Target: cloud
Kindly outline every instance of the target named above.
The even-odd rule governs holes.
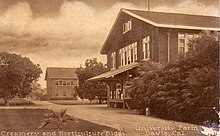
[[[140,8],[131,3],[125,2],[118,2],[109,7],[104,10],[97,10],[83,2],[77,1],[65,1],[59,8],[59,13],[55,16],[35,16],[28,2],[19,2],[13,5],[6,11],[0,15],[0,51],[6,51],[21,54],[28,57],[33,61],[40,64],[44,72],[46,67],[51,66],[73,66],[77,67],[81,64],[83,65],[86,59],[97,57],[99,61],[106,62],[106,56],[101,56],[99,52],[106,37],[109,32],[116,17],[121,7],[134,9],[138,9]],[[164,6],[161,5],[153,8],[153,10],[172,12],[197,13],[201,13],[201,11],[205,14],[216,14],[216,8],[212,5],[204,9],[196,3],[192,1],[183,1],[172,7],[164,5]],[[44,73],[39,82],[45,87],[45,82],[43,81]]]
[[[100,56],[99,51],[119,11],[121,7],[138,8],[129,3],[118,3],[107,9],[102,11],[98,11],[82,2],[76,1],[70,2],[66,1],[61,5],[59,15],[51,17],[45,16],[38,17],[34,17],[30,5],[26,2],[20,2],[10,7],[5,13],[0,16],[0,51],[7,51],[15,53],[21,54],[28,57],[33,61],[40,64],[44,72],[46,67],[51,66],[73,66],[77,67],[81,64],[83,65],[87,58],[91,58],[98,57],[98,61],[103,61],[105,64],[105,56]],[[44,87],[43,75],[40,81]]]
[[[191,14],[200,15],[205,15],[220,16],[220,11],[219,7],[220,5],[218,4],[210,4],[208,5],[201,2],[198,1],[200,0],[184,0],[180,1],[174,5],[170,6],[172,5],[167,6],[164,2],[164,5],[163,3],[158,6],[155,7],[151,10],[164,12],[181,13]]]

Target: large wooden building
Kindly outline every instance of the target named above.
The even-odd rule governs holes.
[[[77,74],[75,72],[76,69],[74,68],[70,68],[52,67],[48,67],[46,70],[45,81],[46,79],[47,95],[48,95],[50,99],[76,99],[77,93],[76,95],[75,87],[77,86],[78,82]]]
[[[108,106],[118,107],[129,108],[129,105],[125,102],[130,99],[126,90],[126,86],[127,82],[132,78],[132,71],[139,65],[140,61],[146,61],[150,60],[155,62],[166,63],[171,62],[176,60],[177,54],[187,52],[188,48],[187,43],[192,39],[198,36],[199,33],[203,30],[220,31],[219,22],[219,17],[208,16],[198,15],[180,14],[174,13],[167,13],[148,11],[137,10],[121,9],[112,27],[110,32],[107,37],[101,50],[101,54],[107,55],[107,67],[112,70],[108,72],[92,78],[88,81],[103,81],[107,83],[109,88],[108,95]]]

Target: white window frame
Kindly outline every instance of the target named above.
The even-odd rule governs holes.
[[[70,86],[68,85],[70,85],[70,81],[68,80],[67,79],[66,85]]]
[[[178,52],[179,54],[187,52],[186,51],[186,47],[187,49],[186,45],[187,46],[186,40],[187,42],[186,38],[186,34],[184,33],[178,33]],[[182,46],[180,40],[184,40],[182,41],[184,42]],[[182,48],[184,49],[181,49]],[[182,52],[182,50],[183,50],[183,51]]]
[[[190,40],[194,40],[192,39],[200,37],[199,36],[199,34],[187,33],[178,33],[178,54],[185,53],[187,52],[189,48],[188,43],[189,45]],[[180,41],[180,40],[184,40],[184,48],[183,46],[184,50],[182,53],[180,50],[181,47],[179,46],[181,46]]]
[[[131,46],[133,45],[129,44],[131,45],[127,46],[128,47],[127,50],[127,64],[131,64]]]
[[[112,69],[115,69],[116,67],[116,52],[112,52],[111,56],[112,60]]]
[[[131,30],[132,28],[132,23],[131,19],[129,20],[123,24],[123,34]]]
[[[148,37],[143,38],[143,50],[144,56],[144,60],[150,60],[151,51],[150,48],[150,36],[146,36]]]
[[[120,60],[120,66],[123,66],[124,64],[124,48],[123,48],[119,50]]]
[[[120,67],[126,65],[128,65],[137,61],[137,42],[133,42],[135,43],[129,44],[129,45],[125,47],[120,49],[119,52],[120,57],[121,55],[121,63]],[[130,60],[134,59],[133,60],[133,61]]]
[[[57,80],[55,80],[55,85],[59,85],[59,81]]]
[[[137,42],[135,42],[134,45],[134,56],[133,54],[134,58],[134,62],[138,61],[137,60]]]
[[[59,85],[62,86],[63,85],[63,81],[61,80],[59,80]]]

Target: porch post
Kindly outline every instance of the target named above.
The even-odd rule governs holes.
[[[111,98],[110,94],[111,88],[110,84],[106,82],[107,88],[107,99],[108,97],[107,102],[107,107],[110,107],[110,101],[109,101]]]
[[[125,82],[122,82],[122,86],[123,94],[123,107],[125,110],[126,106],[125,103],[126,93]]]

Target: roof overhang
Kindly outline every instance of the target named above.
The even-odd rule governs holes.
[[[116,23],[122,12],[127,14],[138,19],[143,21],[156,27],[163,28],[168,28],[181,29],[198,30],[207,30],[216,31],[220,31],[220,26],[219,28],[203,27],[192,26],[180,25],[173,25],[167,24],[157,23],[148,19],[145,18],[133,13],[128,10],[122,8],[118,14],[116,19],[115,20],[113,25],[108,35],[107,36],[103,45],[100,52],[102,54],[107,54],[106,48],[108,39],[109,39],[112,32],[116,24]]]
[[[122,13],[123,12],[138,19],[150,24],[157,27],[166,28],[171,28],[182,29],[186,29],[201,30],[207,30],[216,31],[220,31],[220,28],[203,27],[192,26],[184,25],[173,25],[165,24],[157,23],[142,17],[131,12],[125,9],[122,9]]]
[[[112,34],[113,28],[114,28],[119,17],[120,16],[123,9],[123,7],[119,12],[110,30],[110,31],[107,36],[102,47],[100,51],[101,54],[107,54],[106,50],[105,49],[107,42],[108,38],[109,39],[111,32]]]
[[[134,68],[140,65],[140,63],[136,62],[128,65],[124,66],[123,66],[117,69],[114,69],[112,70],[97,76],[87,79],[87,81],[100,81],[108,79],[113,77],[121,73],[125,72]]]

